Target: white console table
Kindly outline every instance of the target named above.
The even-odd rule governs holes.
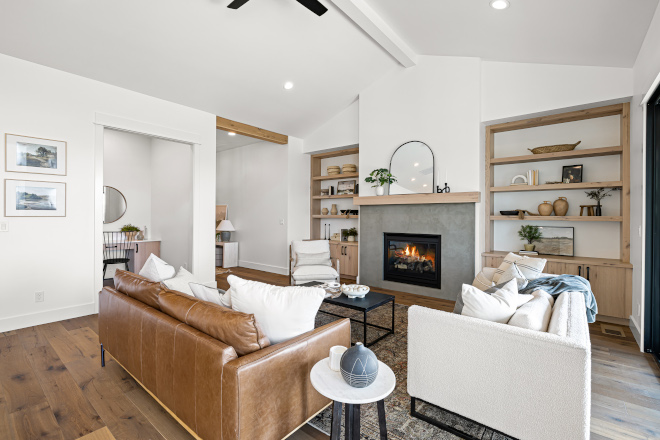
[[[226,268],[234,267],[238,266],[238,242],[216,242],[216,266]]]

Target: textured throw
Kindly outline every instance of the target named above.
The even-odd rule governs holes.
[[[540,289],[552,295],[555,299],[562,293],[569,291],[574,291],[583,293],[585,300],[587,319],[589,323],[594,323],[598,310],[597,303],[591,288],[589,281],[582,277],[575,275],[561,275],[554,277],[544,277],[534,280],[530,280],[526,287],[518,292],[522,294],[530,294],[536,290]]]
[[[457,436],[418,419],[410,416],[410,397],[407,392],[407,383],[408,307],[396,304],[395,309],[395,334],[386,337],[369,348],[375,353],[379,360],[390,366],[395,374],[397,382],[393,393],[385,399],[386,416],[389,440],[458,440]],[[418,401],[417,406],[418,411],[453,427],[475,438],[482,440],[512,440],[511,438],[497,433],[486,427]],[[360,410],[361,424],[360,440],[380,440],[378,417],[376,403],[362,405]],[[368,312],[368,322],[390,328],[391,324],[391,309],[389,305]],[[328,407],[308,423],[329,435],[330,429],[332,408]],[[362,320],[362,313],[324,303],[320,309]],[[339,318],[319,312],[316,317],[316,327],[322,326]],[[362,324],[352,323],[351,333],[353,342],[362,341]],[[367,340],[373,340],[383,334],[379,329],[368,328]],[[344,421],[342,416],[342,435]]]

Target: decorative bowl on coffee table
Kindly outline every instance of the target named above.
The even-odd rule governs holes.
[[[364,298],[369,291],[370,291],[370,287],[363,285],[352,284],[348,285],[342,285],[342,291],[347,297],[352,298]]]

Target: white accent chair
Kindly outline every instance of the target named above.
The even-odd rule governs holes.
[[[411,397],[411,414],[434,425],[439,421],[420,415],[419,405],[426,402],[472,420],[517,439],[532,440],[588,440],[590,436],[591,386],[591,347],[583,293],[566,291],[557,298],[547,333],[507,325],[418,306],[410,306],[408,320],[408,392]],[[491,275],[494,270],[484,271]]]
[[[297,240],[292,242],[290,249],[290,285],[297,285],[307,283],[312,281],[327,282],[334,281],[339,282],[340,278],[339,271],[339,259],[334,260],[329,259],[330,265],[313,265],[297,266],[297,253],[317,254],[326,252],[330,254],[330,248],[328,240]]]

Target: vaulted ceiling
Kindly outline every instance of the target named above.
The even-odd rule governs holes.
[[[252,0],[236,11],[226,7],[232,0],[0,0],[0,53],[16,57],[184,105],[288,135],[304,137],[353,102],[361,90],[392,69],[401,66],[329,0],[320,0],[330,10],[320,18],[293,0]],[[503,61],[631,67],[659,0],[510,0],[511,8],[498,12],[488,6],[488,0],[352,0],[370,5],[417,54],[471,56]],[[288,92],[282,88],[285,81],[294,81],[295,87]]]

